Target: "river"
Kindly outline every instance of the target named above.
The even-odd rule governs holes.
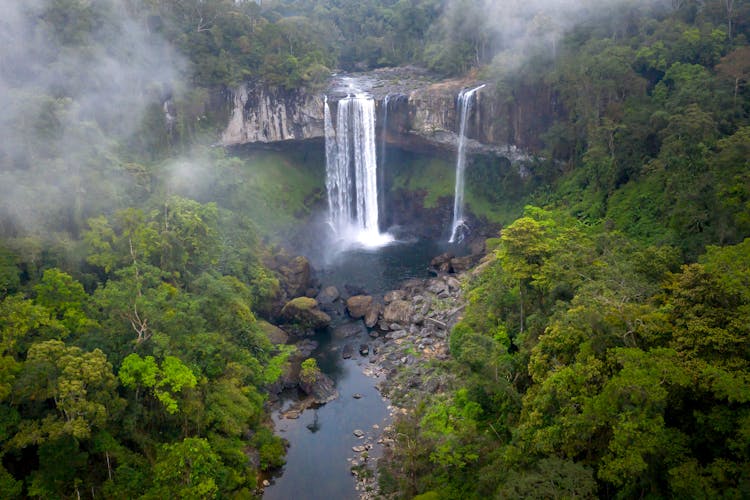
[[[277,433],[289,441],[285,467],[266,489],[263,498],[267,500],[342,500],[358,498],[349,460],[356,456],[351,447],[368,443],[373,444],[368,456],[375,458],[382,453],[377,441],[381,429],[389,422],[388,403],[374,387],[379,380],[364,375],[363,368],[370,362],[367,356],[361,356],[355,348],[352,359],[342,359],[341,350],[344,345],[366,343],[370,340],[364,331],[359,338],[335,339],[330,330],[316,335],[319,346],[313,354],[322,370],[336,382],[339,398],[319,408],[304,411],[298,419],[284,419],[280,414],[294,402],[291,398],[284,399],[280,410],[274,411],[273,418]],[[323,286],[334,285],[343,291],[347,285],[362,289],[369,294],[376,295],[398,287],[401,281],[415,277],[429,277],[428,264],[431,258],[446,250],[443,245],[427,240],[413,240],[405,242],[398,242],[376,249],[356,249],[340,253],[329,260],[318,274]],[[358,438],[352,433],[358,429],[365,432],[365,437]],[[363,396],[356,400],[355,394]]]

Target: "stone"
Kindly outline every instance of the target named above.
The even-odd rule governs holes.
[[[367,356],[369,353],[369,348],[368,344],[360,344],[359,349],[359,351],[360,355],[365,356]]]
[[[383,310],[382,305],[377,303],[374,303],[367,312],[364,319],[366,328],[372,328],[376,325],[381,314]]]
[[[352,449],[354,452],[361,453],[366,451],[366,447],[362,445],[356,445],[358,446],[353,446]]]
[[[434,257],[430,262],[430,267],[440,270],[447,264],[449,266],[452,258],[454,258],[454,254],[450,253],[451,252],[447,252]]]
[[[390,323],[408,324],[410,322],[413,312],[411,303],[404,300],[396,300],[386,306],[383,315],[384,320]]]
[[[393,340],[396,340],[404,338],[408,336],[408,332],[405,330],[401,330],[397,331],[391,332],[386,335],[386,338]]]
[[[309,262],[307,258],[303,256],[298,256],[293,258],[285,265],[280,267],[278,271],[282,278],[281,285],[286,292],[288,297],[296,297],[303,296],[310,287],[312,270]]]
[[[469,246],[471,254],[477,256],[485,254],[486,250],[486,239],[482,238],[478,238],[471,241]]]
[[[311,356],[312,352],[317,349],[319,345],[317,341],[310,339],[304,339],[294,344],[296,348],[296,353],[295,355],[301,359],[305,359]]]
[[[461,289],[461,283],[457,278],[450,276],[452,277],[447,277],[445,280],[446,285],[447,285],[449,290],[458,291]]]
[[[363,398],[363,395],[359,393],[355,393],[351,396],[355,399],[359,399]]]
[[[267,480],[263,480],[262,484],[264,488],[265,487],[269,487],[271,483]]]
[[[289,335],[285,331],[278,327],[264,320],[260,319],[257,322],[257,323],[261,330],[273,345],[280,345],[288,343]]]
[[[361,287],[356,285],[348,284],[344,284],[344,288],[348,297],[359,295],[366,295],[366,294],[365,290]]]
[[[356,437],[361,439],[362,438],[365,436],[365,432],[359,429],[357,429],[353,431],[353,435]]]
[[[346,339],[358,336],[366,331],[363,321],[356,321],[342,324],[333,329],[333,336],[338,339]]]
[[[474,262],[474,256],[472,255],[461,257],[457,257],[450,260],[450,264],[453,272],[457,273],[464,272],[471,268]]]
[[[295,324],[307,329],[319,330],[325,328],[330,324],[331,320],[330,316],[318,309],[316,300],[308,297],[298,297],[286,303],[281,311],[281,317],[287,323]]]
[[[342,352],[342,358],[344,359],[348,359],[352,358],[354,352],[354,348],[351,344],[347,344],[343,347]]]
[[[335,387],[334,381],[324,373],[318,372],[314,381],[307,383],[300,381],[300,388],[307,394],[312,397],[315,404],[324,404],[338,398],[339,394]]]
[[[346,300],[348,313],[352,318],[357,319],[365,317],[373,304],[373,297],[366,295],[355,295]]]
[[[385,304],[388,304],[396,300],[405,300],[407,293],[405,290],[393,290],[385,293],[384,300]]]
[[[327,286],[320,291],[316,297],[319,304],[330,304],[340,298],[340,293],[338,289],[334,286]]]
[[[431,293],[438,295],[444,292],[448,292],[448,286],[443,280],[435,279],[430,281],[427,288]]]

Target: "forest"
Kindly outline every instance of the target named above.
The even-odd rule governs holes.
[[[378,467],[383,498],[750,498],[750,2],[744,0],[565,1],[376,0],[0,0],[5,17],[0,34],[0,302],[0,497],[9,498],[255,498],[262,477],[284,464],[285,445],[270,426],[266,404],[270,386],[279,378],[293,349],[272,343],[265,332],[282,284],[267,264],[280,250],[273,231],[290,230],[320,201],[321,167],[296,170],[292,165],[303,153],[260,152],[257,170],[215,144],[229,113],[215,98],[241,82],[256,81],[282,89],[321,89],[332,73],[414,64],[439,77],[468,77],[488,83],[488,92],[509,102],[530,93],[553,102],[524,181],[510,187],[478,168],[473,175],[506,224],[487,244],[488,255],[462,286],[469,305],[450,335],[451,360],[431,362],[428,375],[439,389],[428,394],[415,387],[391,397],[413,410],[395,422],[398,447]]]

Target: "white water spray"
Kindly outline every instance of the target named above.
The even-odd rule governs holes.
[[[473,89],[461,91],[458,97],[458,108],[460,113],[458,146],[456,166],[456,176],[454,202],[453,219],[451,234],[449,241],[451,243],[463,240],[463,233],[460,228],[465,228],[465,222],[463,218],[464,192],[464,174],[466,163],[466,156],[465,152],[466,144],[466,126],[472,103],[472,98],[476,92],[486,86],[483,84]]]

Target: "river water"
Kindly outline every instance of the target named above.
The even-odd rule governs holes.
[[[317,409],[308,409],[297,419],[284,419],[280,414],[293,403],[292,399],[283,400],[281,409],[272,414],[277,433],[290,443],[286,458],[287,463],[282,472],[265,491],[263,498],[267,500],[342,500],[358,498],[348,459],[358,454],[352,451],[352,447],[368,442],[374,444],[369,453],[370,457],[378,457],[382,451],[376,441],[380,431],[390,421],[386,402],[374,387],[378,380],[364,375],[362,370],[369,363],[369,359],[360,355],[355,347],[352,359],[344,360],[341,355],[342,345],[366,343],[370,340],[365,332],[359,338],[335,339],[328,330],[315,336],[320,345],[313,354],[322,370],[336,382],[339,398]],[[376,249],[355,249],[339,253],[328,261],[318,275],[323,286],[334,285],[343,291],[347,284],[373,295],[397,288],[403,280],[416,277],[425,278],[429,276],[428,265],[431,258],[447,250],[444,245],[422,239],[395,243]],[[359,439],[352,434],[357,429],[364,431],[367,437]],[[361,399],[354,399],[353,394],[361,394]]]

